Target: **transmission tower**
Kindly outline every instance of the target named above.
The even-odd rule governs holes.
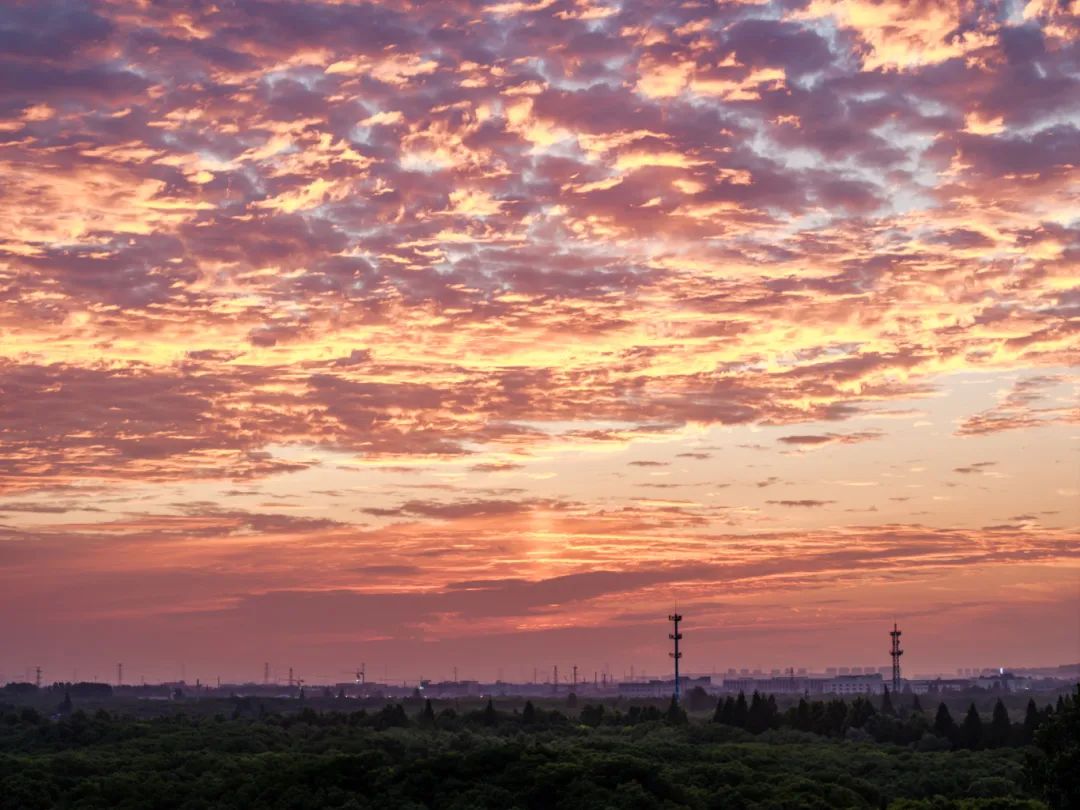
[[[892,661],[892,687],[894,694],[898,694],[900,690],[901,678],[900,658],[904,652],[900,647],[900,637],[902,633],[898,629],[897,625],[894,621],[894,629],[890,632],[891,640],[891,647],[890,654]]]
[[[679,662],[683,654],[679,651],[679,642],[683,637],[679,630],[679,624],[683,618],[679,613],[669,615],[668,620],[672,622],[675,630],[669,634],[669,639],[673,640],[674,644],[674,651],[669,654],[674,660],[674,677],[675,681],[674,694],[674,699],[677,704],[680,698]]]

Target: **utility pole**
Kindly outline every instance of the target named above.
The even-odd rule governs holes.
[[[674,624],[674,632],[669,635],[669,639],[673,640],[674,644],[674,651],[669,654],[674,660],[674,677],[675,681],[674,692],[674,699],[677,704],[680,698],[679,664],[682,654],[679,649],[679,642],[683,637],[679,630],[679,624],[683,617],[677,613],[673,613],[667,618]]]
[[[122,687],[123,683],[123,664],[118,662],[117,667],[117,685]]]
[[[894,621],[894,629],[890,632],[891,640],[891,645],[890,656],[892,660],[892,686],[894,694],[900,693],[901,676],[900,659],[904,651],[900,648],[900,637],[902,632],[898,630],[897,624]]]
[[[265,662],[264,665],[263,681],[264,685],[268,685],[270,678],[270,666],[268,662]]]
[[[290,665],[288,672],[288,687],[291,689],[294,683],[293,673],[293,669]]]
[[[556,664],[553,668],[553,690],[556,694],[558,691],[558,686],[559,682],[558,673],[558,667]]]

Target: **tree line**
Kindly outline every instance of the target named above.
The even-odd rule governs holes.
[[[941,701],[932,719],[925,713],[917,696],[913,695],[898,709],[887,689],[876,707],[869,698],[859,696],[849,703],[841,698],[825,701],[801,699],[785,711],[779,711],[774,695],[764,696],[755,691],[749,701],[741,691],[737,697],[728,696],[717,703],[713,717],[714,722],[744,729],[755,735],[771,729],[787,728],[828,737],[869,738],[879,743],[918,744],[930,748],[945,746],[955,749],[973,749],[1028,745],[1033,742],[1038,729],[1057,713],[1064,711],[1067,699],[1060,696],[1056,709],[1049,705],[1040,710],[1033,699],[1029,700],[1023,721],[1014,723],[1001,699],[997,699],[990,718],[983,718],[972,702],[959,724],[953,717],[947,705]]]

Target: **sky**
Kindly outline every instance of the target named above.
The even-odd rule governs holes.
[[[275,677],[343,682],[363,662],[369,679],[532,678],[534,672],[670,673],[666,618],[676,605],[684,617],[684,670],[888,665],[888,630],[900,623],[909,675],[973,666],[1050,665],[1080,660],[1080,425],[1075,368],[1080,352],[1080,10],[1061,0],[884,0],[296,2],[292,0],[8,0],[0,13],[0,681],[22,679],[37,665],[46,680],[129,678],[261,680],[265,661]]]

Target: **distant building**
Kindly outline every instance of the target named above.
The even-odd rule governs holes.
[[[803,676],[779,676],[767,678],[724,678],[722,690],[729,693],[742,692],[748,695],[756,691],[762,694],[820,694],[822,690],[821,685],[826,679]]]
[[[880,673],[873,674],[843,675],[825,681],[823,685],[823,693],[841,696],[848,695],[871,695],[883,694],[885,683]]]
[[[674,693],[676,682],[672,679],[654,679],[646,681],[626,681],[618,683],[618,696],[626,698],[664,698],[671,697]],[[700,687],[708,691],[712,686],[712,681],[710,676],[694,677],[685,676],[679,678],[680,691],[684,696],[689,690]]]
[[[423,691],[425,696],[433,698],[447,698],[479,696],[482,692],[479,681],[473,680],[431,682],[423,684]]]
[[[1015,675],[1009,672],[1001,672],[994,674],[981,676],[973,680],[972,685],[989,690],[1014,692],[1028,690],[1032,685],[1032,679]]]

